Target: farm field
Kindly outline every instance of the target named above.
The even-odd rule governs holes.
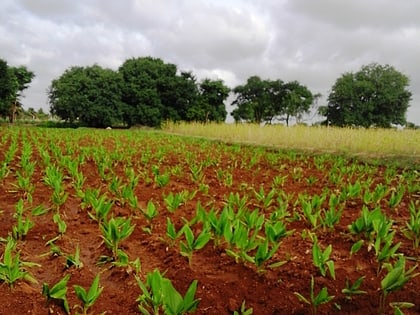
[[[206,140],[146,130],[49,129],[17,127],[0,129],[0,314],[102,314],[179,314],[190,310],[196,314],[252,314],[286,314],[392,314],[399,310],[406,314],[420,314],[420,280],[418,264],[420,259],[420,176],[418,164],[412,163],[404,168],[392,163],[386,165],[325,153],[309,154],[298,151]],[[80,287],[89,290],[91,294],[82,295]]]

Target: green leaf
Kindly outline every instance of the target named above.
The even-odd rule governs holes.
[[[166,279],[162,279],[162,291],[164,299],[164,303],[166,307],[165,309],[167,314],[172,315],[176,315],[181,314],[182,309],[183,305],[183,301],[182,297],[179,293],[173,286],[170,280],[165,278]]]
[[[183,312],[191,312],[195,311],[199,303],[199,300],[194,298],[196,291],[198,282],[197,280],[193,280],[184,296],[183,307]]]

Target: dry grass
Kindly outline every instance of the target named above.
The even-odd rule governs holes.
[[[401,158],[411,163],[420,163],[420,130],[370,129],[361,129],[299,126],[287,127],[280,125],[269,125],[263,126],[248,124],[211,124],[189,123],[169,123],[164,126],[163,130],[174,134],[201,137],[229,142],[268,146],[279,148],[316,152],[339,154],[364,158],[391,159],[396,160]]]

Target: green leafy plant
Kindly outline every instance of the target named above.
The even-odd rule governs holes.
[[[164,201],[169,212],[173,212],[177,209],[186,201],[186,197],[184,192],[175,193],[170,192],[168,195],[164,196]]]
[[[410,202],[409,206],[410,218],[408,222],[406,222],[406,226],[403,230],[403,233],[405,237],[413,241],[413,245],[416,249],[419,247],[420,243],[420,204],[419,202],[413,203],[415,202]]]
[[[89,211],[88,214],[90,218],[96,221],[100,224],[106,219],[113,205],[113,201],[108,201],[106,195],[100,195],[102,196],[98,197],[99,191],[86,191],[85,195],[85,199],[91,206],[93,210],[94,211]]]
[[[149,272],[146,277],[146,282],[144,282],[136,275],[137,282],[142,292],[142,294],[137,299],[140,312],[145,315],[154,314],[161,314],[161,311],[168,315],[179,315],[194,312],[199,304],[199,300],[194,298],[197,287],[197,280],[192,281],[184,296],[184,297],[175,289],[171,281],[163,276],[158,269],[152,272]]]
[[[29,217],[25,217],[24,214],[24,203],[23,199],[20,199],[16,205],[16,211],[15,213],[16,223],[17,224],[12,227],[12,234],[14,239],[19,240],[23,239],[28,233],[30,229],[34,226],[34,224]]]
[[[351,284],[348,278],[347,280],[346,278],[345,287],[346,288],[342,289],[342,293],[345,294],[347,300],[352,300],[352,297],[356,295],[367,294],[367,292],[362,290],[360,290],[360,287],[365,277],[366,276],[362,276],[355,280],[355,282]]]
[[[74,285],[74,289],[77,297],[82,303],[82,305],[78,307],[82,310],[83,315],[86,315],[88,310],[96,301],[101,294],[104,288],[99,285],[100,279],[100,278],[99,274],[97,274],[94,279],[88,291],[87,291],[82,287],[78,285]]]
[[[270,241],[266,240],[264,242],[260,243],[257,247],[257,249],[254,257],[251,258],[253,258],[253,262],[257,268],[258,273],[262,273],[265,272],[265,263],[270,260],[277,251],[280,246],[280,242],[275,243],[270,247],[269,242]],[[285,264],[287,261],[278,261],[272,263],[268,265],[268,268],[276,268],[281,266]]]
[[[323,304],[329,303],[330,301],[334,299],[334,296],[330,296],[328,293],[328,289],[325,287],[322,288],[316,296],[315,293],[314,289],[315,285],[315,281],[313,275],[311,278],[309,299],[305,297],[301,294],[297,292],[294,292],[298,299],[303,302],[311,306],[311,314],[316,315],[318,311],[318,307]]]
[[[60,212],[59,214],[58,212],[53,215],[53,220],[57,225],[59,234],[62,235],[66,232],[67,228],[67,224],[66,223],[61,217]]]
[[[211,237],[211,233],[207,229],[203,229],[199,235],[195,238],[193,232],[187,223],[182,229],[185,237],[185,242],[181,241],[180,244],[180,251],[181,255],[187,257],[190,265],[192,262],[192,256],[194,251],[202,249],[209,241]]]
[[[384,313],[388,295],[392,292],[399,290],[411,279],[419,275],[419,273],[414,273],[414,272],[418,265],[415,265],[406,271],[406,261],[405,257],[401,255],[395,264],[385,263],[383,268],[386,268],[388,272],[381,282],[381,293],[379,302],[380,306],[380,314]]]
[[[251,308],[246,308],[245,300],[244,300],[241,305],[240,309],[238,311],[234,311],[233,315],[249,315],[253,314],[253,310],[252,306]]]
[[[149,222],[149,226],[142,229],[144,230],[150,234],[152,231],[152,220],[158,215],[158,211],[156,206],[153,202],[152,200],[149,200],[145,209],[142,209],[142,213],[148,221]]]
[[[415,306],[415,304],[408,302],[392,302],[388,304],[390,305],[390,306],[394,311],[394,315],[404,315],[403,311],[401,310],[404,309],[411,308]]]
[[[168,242],[170,247],[174,246],[175,240],[180,237],[183,233],[183,230],[185,229],[181,228],[177,233],[175,226],[169,217],[166,218],[167,222],[166,235],[169,240],[169,242]]]
[[[25,269],[36,266],[40,268],[40,265],[32,262],[25,262],[20,260],[20,251],[14,253],[16,243],[14,239],[8,236],[3,255],[3,261],[0,262],[0,281],[7,283],[11,288],[16,281],[21,279],[33,283],[37,283],[36,279]]]
[[[129,237],[132,233],[134,231],[135,225],[132,225],[130,218],[118,217],[112,217],[109,221],[105,221],[101,224],[100,228],[102,233],[102,237],[107,247],[112,250],[112,254],[114,259],[118,258],[119,245],[121,241]]]
[[[334,194],[331,194],[329,201],[329,206],[328,210],[323,209],[322,212],[320,216],[322,226],[325,228],[333,229],[334,227],[340,220],[344,206],[339,206],[340,198]]]
[[[73,266],[76,268],[81,268],[83,267],[83,263],[80,258],[80,250],[79,245],[76,245],[75,253],[66,255],[66,260],[65,267],[68,268],[72,267]]]
[[[52,300],[61,300],[63,304],[63,307],[66,313],[66,314],[70,314],[70,310],[69,305],[67,299],[67,284],[70,278],[70,274],[67,274],[58,282],[50,288],[48,284],[47,283],[43,283],[42,291],[42,295],[46,296],[47,300],[46,302],[47,304]]]
[[[326,249],[322,251],[319,245],[317,240],[315,239],[312,250],[313,262],[314,265],[319,268],[321,275],[325,277],[326,276],[327,268],[332,278],[335,279],[335,272],[334,261],[329,259],[332,251],[332,244],[328,245]]]

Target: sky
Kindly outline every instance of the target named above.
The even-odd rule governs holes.
[[[116,70],[126,59],[149,56],[159,58],[168,63],[176,64],[180,70],[190,71],[200,80],[207,78],[224,80],[225,84],[232,88],[245,82],[251,75],[257,75],[264,79],[296,80],[305,85],[314,93],[321,93],[320,105],[326,105],[326,100],[336,80],[346,72],[357,72],[363,66],[373,62],[392,66],[410,78],[409,89],[413,94],[406,120],[420,125],[420,6],[420,0],[406,0],[397,2],[390,0],[217,0],[2,0],[0,7],[0,58],[5,60],[11,66],[26,66],[37,75],[25,92],[24,107],[49,110],[47,92],[52,80],[60,77],[64,71],[72,66],[89,66],[95,64]],[[310,117],[308,123],[314,122],[319,117]]]

